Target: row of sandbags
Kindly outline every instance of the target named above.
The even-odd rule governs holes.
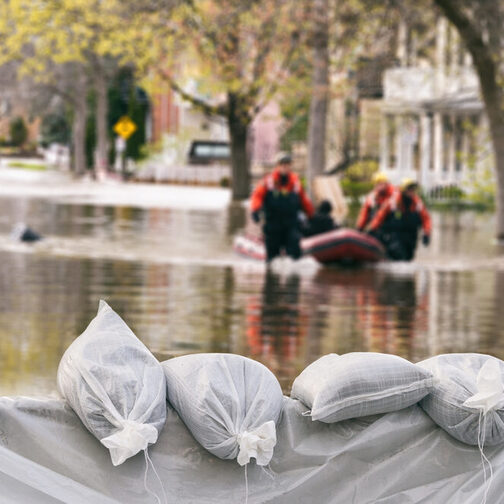
[[[136,337],[123,320],[104,301],[100,301],[98,313],[84,332],[70,346],[62,357],[58,371],[58,388],[88,430],[108,448],[114,465],[118,465],[142,450],[155,443],[166,419],[166,399],[171,404],[194,437],[209,452],[223,459],[236,459],[240,465],[246,465],[253,457],[258,465],[268,465],[276,442],[276,426],[282,412],[283,396],[278,380],[264,365],[235,354],[196,354],[179,357],[160,363]],[[330,423],[348,419],[400,410],[418,402],[432,419],[455,438],[472,445],[497,444],[504,441],[504,398],[502,381],[504,363],[494,357],[478,354],[450,354],[437,356],[415,364],[396,356],[376,353],[350,353],[344,355],[328,354],[311,364],[294,381],[291,396],[306,405],[306,413],[315,421]]]

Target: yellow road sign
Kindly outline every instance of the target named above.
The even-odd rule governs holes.
[[[124,139],[126,140],[136,131],[137,127],[135,123],[127,116],[122,116],[114,126],[114,131]]]

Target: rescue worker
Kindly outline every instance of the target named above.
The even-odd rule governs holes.
[[[336,229],[339,227],[335,222],[331,215],[332,205],[329,200],[322,200],[313,216],[308,222],[307,225],[303,230],[304,236],[312,236],[330,231]]]
[[[255,189],[251,198],[251,211],[254,222],[259,223],[261,210],[264,214],[264,224],[263,228],[266,250],[266,261],[269,262],[276,257],[283,251],[294,259],[298,259],[301,255],[300,241],[301,237],[299,218],[298,213],[303,210],[309,219],[313,216],[314,210],[312,203],[304,191],[298,176],[291,171],[292,159],[287,155],[282,155],[278,160],[273,171],[262,180]]]
[[[373,175],[372,181],[374,184],[374,188],[366,197],[358,216],[356,226],[359,231],[363,231],[373,218],[377,212],[382,206],[392,195],[396,190],[394,186],[389,182],[386,174],[382,172],[378,172]]]
[[[367,228],[371,234],[379,233],[379,237],[383,242],[391,259],[411,261],[414,257],[417,245],[419,228],[423,229],[422,241],[425,246],[430,245],[431,225],[431,218],[423,202],[416,192],[418,185],[413,179],[407,178],[401,182],[400,190],[393,194],[377,213]]]

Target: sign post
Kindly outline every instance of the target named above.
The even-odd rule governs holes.
[[[122,116],[113,127],[114,132],[119,136],[116,141],[116,156],[118,153],[121,157],[122,173],[124,177],[126,171],[125,167],[126,161],[126,142],[137,129],[136,124],[127,116]]]

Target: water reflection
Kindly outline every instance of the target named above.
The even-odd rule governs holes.
[[[300,276],[293,273],[284,278],[279,275],[267,269],[260,295],[253,295],[247,300],[246,313],[246,334],[249,356],[264,363],[278,376],[284,389],[289,387],[291,382],[297,374],[299,360],[303,351],[308,323],[306,309],[300,302]]]
[[[260,263],[248,263],[230,251],[231,236],[244,225],[245,208],[237,204],[221,211],[153,210],[83,205],[67,205],[21,198],[0,200],[0,235],[7,236],[12,223],[22,219],[47,236],[50,246],[12,249],[0,242],[0,394],[51,392],[55,387],[56,370],[61,355],[74,338],[83,331],[95,313],[100,297],[108,301],[160,360],[190,352],[236,352],[261,361],[276,374],[286,392],[297,374],[309,363],[328,352],[373,351],[393,353],[417,361],[436,353],[476,351],[504,357],[504,314],[501,309],[504,292],[504,269],[470,269],[474,258],[496,256],[500,251],[492,245],[492,219],[478,214],[436,214],[433,248],[421,250],[416,264],[346,270],[330,268],[268,272]],[[461,258],[466,267],[451,271],[446,258]]]

